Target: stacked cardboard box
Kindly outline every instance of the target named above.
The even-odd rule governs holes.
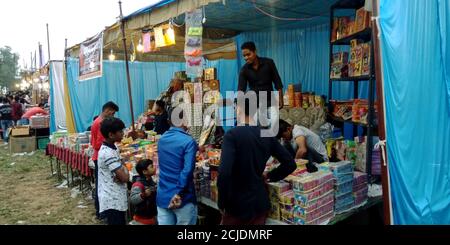
[[[280,182],[269,183],[268,186],[269,197],[271,205],[271,209],[269,213],[269,217],[277,220],[281,220],[281,215],[280,198],[282,194],[283,193],[287,191],[291,188],[289,183],[284,181],[278,181]]]
[[[368,199],[368,189],[367,174],[361,172],[357,172],[355,171],[354,175],[353,186],[354,206],[358,206],[365,203]]]
[[[328,171],[319,171],[314,173],[306,173],[296,178],[292,179],[294,194],[294,199],[295,203],[294,210],[294,223],[299,225],[320,224],[333,217],[334,213],[334,204],[333,175]]]

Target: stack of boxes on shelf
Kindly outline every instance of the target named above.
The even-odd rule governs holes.
[[[368,199],[368,189],[367,174],[360,172],[354,171],[353,186],[354,206],[357,207],[366,203]]]
[[[294,224],[305,225],[316,225],[321,224],[334,217],[334,202],[333,179],[332,173],[328,171],[319,171],[314,173],[307,173],[298,177],[291,179],[293,187],[294,199],[295,203],[293,217]]]
[[[338,17],[334,18],[331,39],[332,42],[344,38],[353,34],[364,30],[371,25],[370,19],[371,17],[370,12],[365,11],[364,8],[361,8],[356,11],[356,15],[353,21],[351,16]]]
[[[348,77],[348,59],[349,53],[347,52],[338,52],[333,54],[332,61],[331,69],[330,78],[334,79],[335,78],[339,78]]]
[[[370,58],[371,54],[370,47],[370,42],[364,43],[360,40],[354,38],[351,42],[350,61],[349,65],[348,72],[349,77],[356,77],[370,74]]]

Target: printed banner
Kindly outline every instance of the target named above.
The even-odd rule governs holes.
[[[102,75],[103,48],[103,32],[96,36],[84,42],[80,45],[79,62],[79,81],[83,81],[95,78],[101,77]]]

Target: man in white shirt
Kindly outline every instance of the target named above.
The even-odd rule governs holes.
[[[282,139],[282,143],[295,158],[296,159],[300,159],[300,158],[309,160],[310,163],[314,162],[319,164],[328,161],[328,157],[327,152],[325,146],[318,135],[313,132],[307,128],[299,125],[292,126],[292,124],[283,120],[280,120],[279,125],[279,132],[276,138]]]

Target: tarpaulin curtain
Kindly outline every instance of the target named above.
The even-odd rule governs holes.
[[[102,105],[110,100],[119,105],[120,109],[116,115],[124,121],[126,125],[131,125],[131,113],[129,103],[128,91],[125,66],[123,61],[104,61],[104,72],[102,77],[82,82],[78,82],[78,60],[69,60],[67,69],[69,90],[71,95],[71,100],[77,132],[84,132],[92,123],[93,117],[100,114]],[[130,74],[132,82],[132,90],[135,119],[146,109],[146,100],[157,98],[162,91],[167,88],[172,78],[175,71],[184,70],[184,63],[161,62],[157,63],[149,62],[144,63],[138,62],[130,63]]]
[[[286,90],[288,84],[302,84],[302,91],[307,92],[315,92],[316,94],[328,96],[329,72],[329,35],[329,25],[321,25],[316,27],[288,30],[280,30],[256,32],[244,32],[236,37],[236,41],[239,57],[237,61],[239,68],[245,63],[240,52],[240,48],[243,43],[249,41],[255,42],[257,50],[257,54],[262,57],[267,57],[273,59],[276,65]],[[333,86],[333,99],[349,99],[353,98],[353,83],[347,82],[342,82]],[[367,98],[367,83],[361,83],[359,96],[362,98]],[[237,80],[233,87],[237,88]]]
[[[450,27],[449,18],[450,14],[449,1],[443,0],[399,0],[395,1],[387,0],[380,0],[380,21],[382,33],[382,55],[384,74],[386,109],[387,146],[390,177],[393,218],[394,224],[450,224],[450,145],[449,72],[449,34]]]
[[[50,104],[51,108],[50,111],[51,115],[50,128],[51,132],[55,132],[59,127],[66,128],[66,113],[64,105],[64,72],[63,62],[58,62],[54,61],[50,63]]]

